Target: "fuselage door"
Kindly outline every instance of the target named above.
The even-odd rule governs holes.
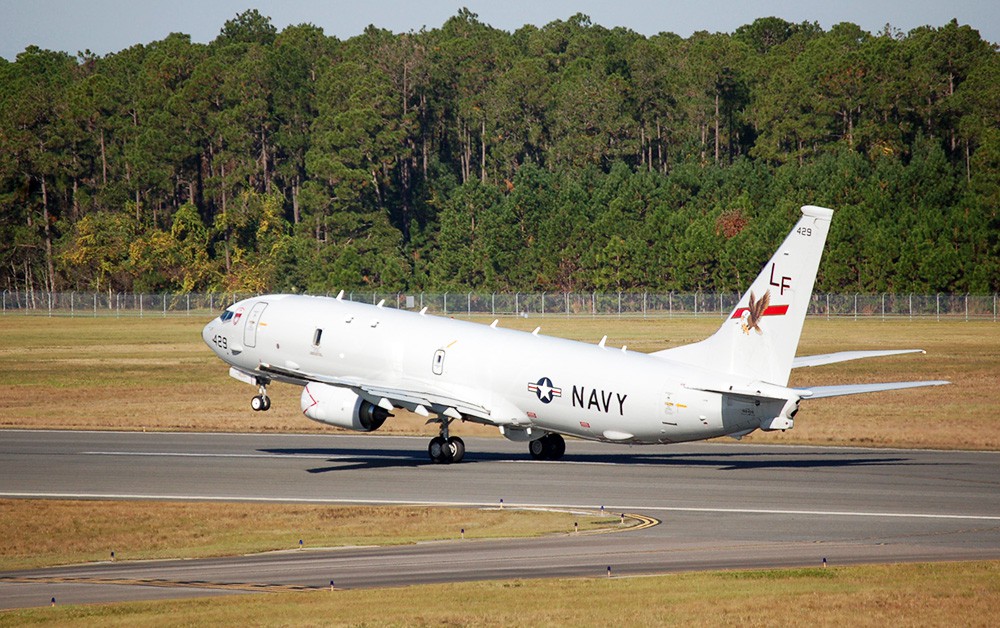
[[[262,313],[267,306],[267,302],[256,302],[246,319],[244,334],[244,346],[250,348],[254,348],[256,343],[256,337],[260,319]]]
[[[435,375],[442,375],[443,371],[445,352],[442,348],[434,352],[432,364],[432,370]]]

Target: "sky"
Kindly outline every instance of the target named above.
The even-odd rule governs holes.
[[[539,26],[583,12],[593,23],[609,28],[622,26],[647,36],[669,31],[686,38],[696,31],[731,32],[759,17],[776,16],[791,22],[817,21],[825,30],[840,22],[853,22],[869,32],[879,32],[887,23],[904,32],[921,25],[942,26],[954,18],[977,29],[985,40],[1000,43],[1000,0],[665,0],[467,0],[454,2],[443,0],[157,0],[0,0],[0,56],[12,60],[29,45],[75,54],[87,50],[101,56],[139,44],[161,40],[174,31],[189,34],[195,42],[207,43],[216,37],[225,21],[252,7],[269,17],[279,31],[290,24],[311,23],[342,40],[361,33],[370,23],[397,33],[437,28],[464,6],[477,14],[482,22],[511,32],[528,23]]]

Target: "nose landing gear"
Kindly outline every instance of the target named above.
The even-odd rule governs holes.
[[[267,394],[266,388],[266,384],[259,384],[259,394],[251,399],[251,408],[255,411],[267,411],[271,406],[271,401]]]

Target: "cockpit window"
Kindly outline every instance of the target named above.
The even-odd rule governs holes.
[[[225,322],[231,320],[233,317],[235,313],[231,310],[227,310],[222,313],[220,317],[221,321]]]

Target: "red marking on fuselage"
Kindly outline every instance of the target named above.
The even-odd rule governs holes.
[[[790,305],[773,305],[766,308],[762,315],[765,316],[773,316],[786,315]],[[739,319],[744,312],[748,311],[748,308],[744,307],[735,310],[731,318],[734,319]]]

